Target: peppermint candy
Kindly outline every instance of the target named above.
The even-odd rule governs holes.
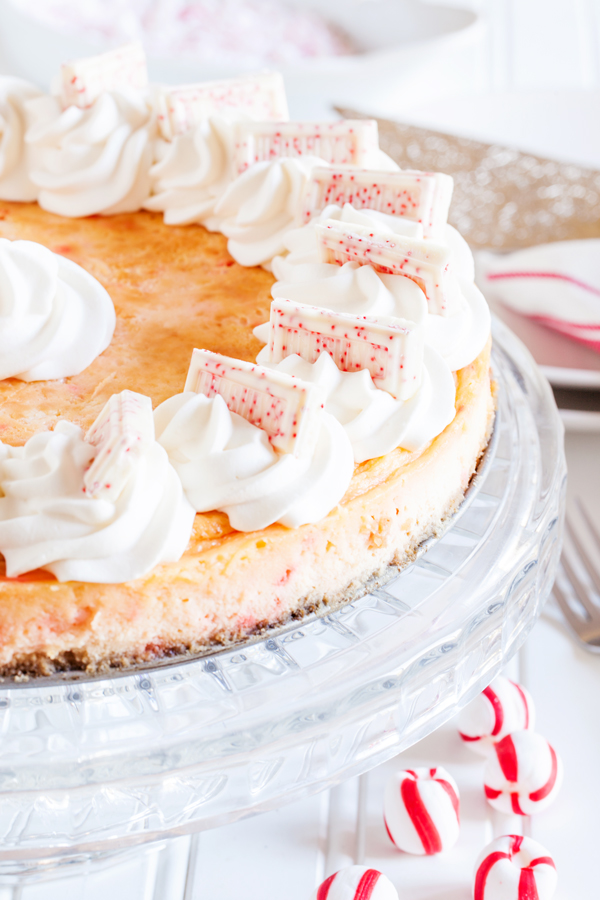
[[[521,730],[508,735],[494,745],[494,751],[487,759],[484,775],[484,790],[489,803],[501,812],[509,814],[530,815],[542,811],[553,802],[561,785],[563,772],[562,762],[552,747],[545,738],[530,731]]]
[[[312,896],[311,900],[398,900],[398,893],[387,877],[377,870],[359,866],[352,866],[343,869],[332,875],[323,882]]]
[[[524,687],[500,675],[460,713],[458,723],[460,736],[472,750],[486,755],[492,750],[493,745],[512,732],[520,730],[534,730],[535,712],[531,695]]]
[[[388,835],[397,848],[409,853],[419,855],[433,855],[451,847],[456,843],[459,835],[459,793],[456,783],[444,768],[417,768],[396,773],[387,783],[384,795],[384,821]]]
[[[554,861],[546,849],[531,838],[512,835],[506,835],[495,840],[484,849],[477,862],[476,866],[473,896],[475,900],[549,900],[555,892],[557,877]]]

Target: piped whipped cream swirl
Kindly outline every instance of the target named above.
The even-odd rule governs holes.
[[[430,347],[425,347],[420,387],[408,401],[397,400],[389,393],[376,387],[368,371],[341,372],[327,353],[321,353],[315,363],[309,363],[294,353],[276,365],[258,357],[257,362],[265,366],[294,376],[308,382],[319,384],[326,396],[325,411],[336,419],[343,427],[351,443],[355,462],[361,462],[384,455],[399,447],[411,451],[421,450],[454,419],[456,388],[451,370],[442,358]]]
[[[220,231],[228,238],[228,250],[235,260],[243,266],[261,265],[268,269],[274,256],[285,251],[284,237],[286,233],[297,225],[300,200],[311,168],[316,165],[327,165],[322,159],[307,157],[283,158],[272,161],[255,163],[232,182],[214,210],[221,219]]]
[[[29,125],[25,138],[31,153],[31,180],[39,189],[38,203],[46,210],[67,217],[78,217],[99,214],[106,215],[139,210],[150,194],[150,168],[152,161],[152,146],[155,130],[155,119],[143,93],[125,89],[118,92],[105,92],[87,109],[70,106],[63,110],[57,97],[45,96],[29,101],[26,107]]]
[[[115,310],[109,295],[96,279],[79,266],[34,242],[0,239],[0,380],[12,377],[25,381],[56,379],[79,374],[109,345],[115,328]]]
[[[197,511],[204,512],[216,509],[228,514],[232,527],[240,531],[258,530],[278,521],[289,528],[321,520],[340,502],[350,482],[354,467],[352,448],[344,429],[332,415],[322,414],[316,446],[311,456],[300,459],[291,454],[277,453],[272,447],[265,432],[228,409],[223,399],[218,395],[210,399],[200,394],[185,392],[168,399],[155,410],[155,426],[157,439],[167,451],[171,463],[181,479],[187,497]]]
[[[28,101],[41,96],[41,92],[31,84],[18,78],[8,77],[0,77],[0,199],[25,202],[37,199],[38,189],[31,180],[29,173],[30,164],[28,148],[24,139],[27,125],[26,120],[25,105]]]
[[[400,275],[380,274],[370,267],[350,263],[340,266],[321,262],[314,226],[316,222],[331,219],[362,225],[376,226],[379,234],[400,234],[417,238],[422,236],[421,226],[409,220],[366,209],[356,210],[347,203],[343,208],[331,205],[316,219],[301,228],[291,230],[283,237],[288,254],[274,259],[272,266],[277,281],[271,295],[356,315],[388,315],[412,318],[403,309],[417,290],[423,297],[422,291],[410,279]],[[455,292],[452,305],[445,316],[427,314],[425,324],[426,342],[438,352],[454,372],[471,363],[483,349],[490,333],[490,313],[485,299],[474,283],[473,257],[467,243],[453,227],[447,225],[445,240],[452,251],[455,276],[460,290]],[[255,329],[255,335],[266,342],[269,328],[265,325]]]
[[[194,512],[184,495],[180,481],[162,447],[154,442],[147,447],[115,501],[87,497],[83,491],[84,475],[97,450],[84,439],[81,429],[72,423],[61,420],[53,432],[36,433],[22,448],[0,444],[0,487],[4,495],[0,499],[0,550],[5,558],[8,578],[41,568],[51,571],[59,581],[77,581],[101,583],[119,583],[142,577],[159,563],[179,560],[187,545],[193,525]]]
[[[150,171],[153,195],[144,204],[145,209],[164,212],[164,222],[169,225],[202,224],[210,231],[220,231],[221,218],[215,215],[215,206],[232,180],[231,165],[233,138],[231,121],[217,116],[204,120],[188,133],[175,137],[171,143],[159,138],[155,146],[155,154],[158,160]]]

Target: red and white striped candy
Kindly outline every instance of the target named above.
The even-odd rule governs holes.
[[[543,810],[553,802],[561,785],[563,772],[562,762],[547,740],[534,732],[522,730],[508,735],[494,745],[493,751],[487,759],[484,774],[484,790],[489,803],[495,808],[506,814],[532,815]]]
[[[485,755],[492,751],[494,745],[512,731],[533,730],[535,722],[535,712],[532,699],[528,691],[520,685],[500,675],[460,713],[458,724],[460,737],[472,749]]]
[[[415,855],[433,855],[454,846],[458,838],[460,825],[459,810],[459,794],[457,784],[445,769],[439,767],[400,771],[390,778],[386,786],[384,796],[384,820],[388,836],[399,849]]]
[[[312,896],[311,900],[398,900],[398,893],[387,877],[377,870],[359,866],[352,866],[343,869],[332,875],[323,882]]]
[[[505,835],[495,840],[484,849],[476,864],[473,896],[475,900],[549,900],[554,894],[557,881],[557,875],[554,861],[546,849],[531,838],[512,835]]]

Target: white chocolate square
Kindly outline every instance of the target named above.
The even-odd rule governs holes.
[[[96,56],[84,58],[63,64],[61,68],[61,98],[64,107],[75,106],[82,108],[89,107],[104,92],[126,87],[137,89],[147,88],[148,80],[145,54],[141,43],[134,42]]]
[[[112,395],[85,436],[85,440],[93,446],[98,448],[98,452],[84,476],[84,491],[87,496],[113,501],[117,499],[137,462],[143,449],[154,441],[154,421],[151,401],[149,397],[125,389],[121,393]]]
[[[369,265],[379,272],[405,276],[416,282],[427,296],[429,314],[449,315],[456,288],[454,281],[450,277],[450,267],[451,251],[445,246],[431,240],[420,240],[399,235],[381,235],[365,226],[345,223],[328,219],[324,224],[316,223],[315,227],[322,262],[342,264],[349,262],[356,262]]]
[[[266,72],[237,78],[164,88],[158,92],[157,99],[159,128],[164,138],[170,140],[191,130],[203,120],[214,114],[239,118],[240,113],[253,120],[266,121],[287,121],[289,115],[283,79],[279,73]]]
[[[194,349],[184,390],[203,394],[208,397],[221,396],[230,411],[236,413],[266,432],[273,447],[285,453],[291,453],[298,457],[309,456],[313,452],[319,432],[321,412],[324,404],[324,393],[318,385],[309,383],[285,373],[276,372],[262,366],[231,358],[205,350]]]
[[[423,360],[424,328],[413,322],[389,317],[361,317],[296,303],[282,298],[271,302],[269,349],[270,362],[277,363],[294,353],[313,364],[322,352],[328,353],[342,372],[368,370],[376,386],[388,392],[397,399],[409,400],[420,386]]]
[[[357,209],[369,209],[411,220],[422,224],[425,237],[442,238],[447,219],[453,188],[453,179],[449,175],[408,170],[400,171],[355,170],[339,167],[314,167],[305,187],[302,212],[303,225],[331,204],[342,206],[347,202]]]
[[[378,134],[377,123],[373,120],[344,120],[337,122],[237,122],[234,152],[234,170],[240,173],[255,163],[283,158],[307,156],[316,156],[333,165],[366,166],[370,157],[378,150]]]

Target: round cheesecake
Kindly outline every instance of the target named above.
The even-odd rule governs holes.
[[[401,449],[357,464],[349,487],[340,503],[323,520],[291,529],[277,523],[258,531],[236,532],[224,512],[197,513],[188,547],[179,561],[157,565],[143,577],[120,584],[61,582],[42,569],[14,578],[3,576],[0,586],[0,674],[47,674],[62,668],[95,672],[187,653],[197,653],[245,639],[310,612],[331,608],[363,594],[412,559],[421,542],[435,533],[459,505],[488,440],[494,415],[488,344],[472,363],[456,372],[456,416],[443,432],[416,453]],[[70,220],[44,211],[35,204],[2,203],[0,208],[0,237],[35,241],[81,265],[107,289],[116,308],[117,324],[111,345],[80,375],[53,381],[24,382],[10,379],[0,382],[0,438],[5,444],[22,445],[37,432],[51,430],[62,418],[88,429],[111,396],[125,389],[149,396],[154,407],[183,390],[192,350],[199,347],[253,363],[261,346],[252,329],[268,319],[273,276],[261,268],[242,268],[228,253],[226,239],[203,228],[166,226],[158,214],[145,212]]]

